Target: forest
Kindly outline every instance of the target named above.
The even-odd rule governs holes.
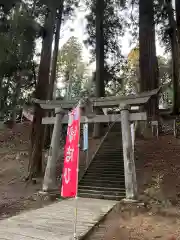
[[[82,96],[98,97],[111,96],[119,96],[138,93],[155,89],[161,86],[169,86],[163,97],[163,101],[172,108],[172,114],[179,114],[180,96],[180,0],[133,0],[129,1],[123,0],[39,0],[0,0],[0,115],[1,121],[9,120],[15,123],[19,118],[24,105],[31,103],[32,98],[43,100],[62,99],[70,100]],[[38,105],[34,105],[34,118],[32,124],[30,151],[30,160],[29,179],[42,171],[41,167],[42,151],[44,145],[45,127],[41,123],[45,113]],[[60,47],[62,31],[68,22],[74,21],[81,12],[85,12],[85,26],[84,39],[81,41],[72,34],[78,29],[69,29],[72,33],[68,40]],[[130,41],[129,54],[123,54],[123,41]],[[90,57],[88,61],[83,58],[83,48],[88,48]],[[159,46],[163,49],[162,54],[158,55],[156,50]],[[158,109],[158,100],[152,107]],[[40,53],[36,50],[40,46]],[[130,40],[126,38],[127,33]],[[95,68],[91,67],[94,63]]]

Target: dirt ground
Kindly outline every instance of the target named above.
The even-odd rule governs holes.
[[[113,240],[111,239],[120,240],[149,240],[153,239],[170,240],[180,239],[180,141],[171,136],[161,136],[158,140],[154,138],[150,140],[138,140],[136,146],[136,157],[137,175],[139,191],[139,203],[135,204],[120,203],[105,219],[90,233],[86,240]]]
[[[13,130],[9,129],[1,130],[0,133],[0,166],[1,164],[0,173],[0,220],[17,214],[22,211],[26,210],[39,208],[51,202],[48,198],[41,197],[38,192],[41,188],[41,184],[39,183],[33,185],[32,183],[27,184],[24,180],[27,175],[28,161],[28,154],[27,156],[28,148],[29,137],[30,125],[28,123],[22,124],[17,124]]]
[[[17,214],[23,211],[40,208],[57,200],[59,200],[53,197],[49,198],[45,196],[40,195],[38,191],[42,189],[42,180],[41,180],[35,184],[24,182],[27,175],[28,163],[28,150],[30,130],[31,128],[29,123],[24,123],[22,124],[18,124],[12,129],[8,129],[0,130],[0,195],[0,220]],[[89,144],[91,146],[91,150],[89,152],[89,160],[83,151],[80,151],[80,156],[81,160],[80,165],[80,170],[82,173],[91,157],[98,145],[100,140],[94,140],[93,142],[91,138]],[[62,165],[62,161],[59,160],[57,170],[57,177],[59,176],[61,171]],[[61,160],[63,160],[63,150],[60,156]]]
[[[136,161],[139,196],[139,204],[128,204],[121,203],[86,237],[86,239],[101,240],[123,239],[124,240],[165,239],[169,240],[180,239],[180,140],[176,140],[173,136],[162,136],[158,139],[140,140],[136,142]],[[38,192],[41,188],[41,183],[27,185],[24,181],[27,172],[28,158],[27,154],[29,138],[29,124],[18,125],[12,130],[0,131],[0,160],[1,164],[0,173],[0,220],[17,214],[22,211],[39,208],[51,203],[49,199],[39,196]]]
[[[144,206],[137,205],[131,204],[133,205],[127,204],[125,205],[121,204],[117,209],[110,213],[102,223],[98,226],[96,226],[86,239],[87,240],[121,240],[149,240],[156,239],[167,240],[171,240],[180,239],[180,220],[179,216],[175,214],[172,216],[165,216],[161,213],[157,211],[148,209]]]

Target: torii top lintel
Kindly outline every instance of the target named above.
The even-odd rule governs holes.
[[[120,104],[125,104],[133,106],[137,106],[146,104],[150,99],[152,97],[157,95],[161,91],[161,87],[150,91],[144,92],[136,95],[132,95],[119,97],[120,96],[113,97],[95,98],[91,98],[90,100],[92,103],[93,107],[109,108],[114,107],[119,107]],[[49,110],[52,109],[58,108],[60,107],[64,109],[70,109],[74,107],[78,102],[80,99],[73,100],[69,101],[59,100],[46,100],[32,99],[33,102],[37,104],[40,104],[41,108]]]

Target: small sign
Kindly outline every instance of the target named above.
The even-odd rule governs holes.
[[[84,123],[86,124],[83,124],[83,149],[84,151],[88,150],[88,123]]]

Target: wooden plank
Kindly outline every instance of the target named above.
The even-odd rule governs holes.
[[[96,115],[95,117],[91,118],[88,119],[88,123],[100,123],[117,122],[121,122],[121,114],[113,114],[109,115]],[[147,120],[147,116],[146,112],[142,112],[138,113],[131,113],[130,116],[130,121],[143,121]],[[42,124],[47,125],[54,124],[55,122],[55,117],[46,117],[42,119]],[[62,123],[65,124],[69,123],[68,122],[68,116],[66,115],[63,119]],[[81,123],[85,123],[87,122],[87,118],[84,116],[82,116],[81,119]]]
[[[74,199],[68,199],[37,210],[34,210],[0,221],[0,239],[27,240],[33,239],[40,240],[70,240],[73,236],[73,231],[74,209],[75,205],[74,203]],[[84,236],[100,219],[102,217],[114,207],[117,203],[116,201],[112,201],[96,199],[88,199],[78,198],[78,207],[77,232],[77,236]]]

